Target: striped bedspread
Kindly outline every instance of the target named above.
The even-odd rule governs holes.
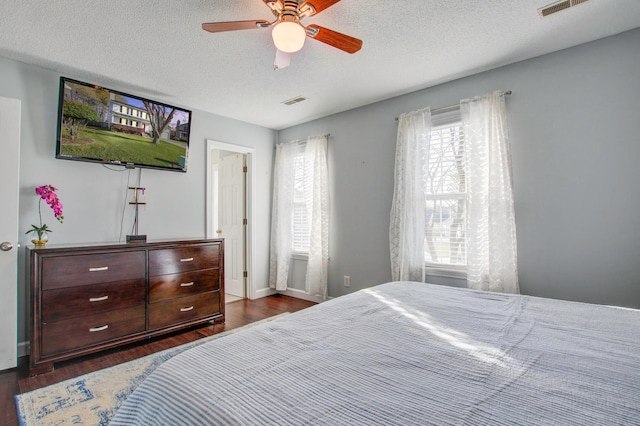
[[[112,425],[273,425],[597,425],[640,424],[640,311],[530,297],[482,292],[419,283],[399,282],[380,285],[348,295],[188,350],[163,364],[127,399],[112,421]]]

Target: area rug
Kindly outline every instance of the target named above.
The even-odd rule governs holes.
[[[90,373],[26,393],[15,396],[19,421],[22,426],[71,425],[107,425],[119,407],[144,379],[163,362],[186,350],[212,340],[221,338],[288,314],[284,313],[273,317],[268,318],[173,348],[162,351],[125,363]]]

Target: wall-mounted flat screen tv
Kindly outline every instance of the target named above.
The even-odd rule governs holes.
[[[124,166],[130,168],[139,167],[186,172],[190,133],[191,111],[174,106],[94,85],[61,77],[60,82],[56,158]]]

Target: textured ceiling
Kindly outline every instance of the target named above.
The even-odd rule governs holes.
[[[309,38],[300,52],[293,54],[291,66],[277,71],[272,70],[275,49],[270,38],[270,29],[252,30],[212,34],[200,29],[203,22],[257,19],[272,20],[273,16],[261,0],[80,0],[46,1],[0,0],[0,55],[54,70],[65,76],[192,109],[197,109],[275,129],[283,128],[479,72],[640,27],[640,0],[593,0],[545,18],[538,17],[537,8],[548,5],[549,0],[343,0],[316,16],[304,19],[303,24],[314,23],[362,39],[364,43],[360,52],[350,55]],[[309,100],[286,107],[280,102],[301,95]]]

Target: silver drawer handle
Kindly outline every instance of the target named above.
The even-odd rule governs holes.
[[[109,297],[108,295],[104,295],[106,296],[91,298],[88,300],[91,302],[97,302],[107,300],[109,299]]]
[[[194,282],[190,282],[186,283],[181,283],[180,286],[182,287],[186,287],[193,286],[194,284]]]
[[[182,312],[186,312],[194,309],[194,306],[189,306],[191,307],[181,308],[180,311]]]
[[[189,262],[194,260],[194,258],[192,257],[188,258],[186,258],[180,259],[180,262]]]
[[[89,272],[104,271],[108,270],[110,268],[107,266],[103,266],[105,267],[101,267],[89,268]]]
[[[104,325],[104,326],[94,328],[90,328],[89,331],[91,332],[95,332],[102,331],[108,329],[108,325]]]

